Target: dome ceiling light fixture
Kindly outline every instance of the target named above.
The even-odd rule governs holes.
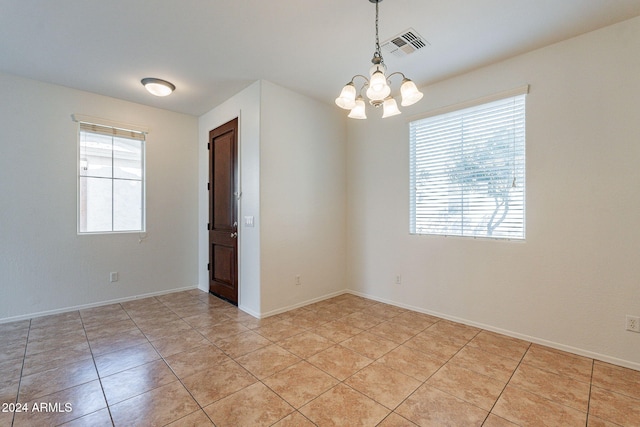
[[[395,75],[400,75],[403,79],[400,89],[402,106],[410,106],[419,101],[424,96],[417,88],[414,82],[400,72],[395,72],[386,76],[386,67],[381,53],[378,30],[379,12],[379,3],[383,0],[368,0],[375,5],[376,10],[375,27],[375,50],[371,61],[373,65],[369,71],[369,77],[359,74],[353,76],[350,82],[345,85],[335,102],[339,107],[350,111],[348,117],[358,119],[366,119],[365,103],[361,92],[366,88],[366,95],[370,104],[377,108],[383,107],[383,118],[401,114],[395,99],[391,95],[390,78]],[[361,78],[365,81],[358,92],[354,82],[356,78]]]
[[[176,88],[173,84],[167,81],[161,79],[155,78],[143,78],[141,81],[142,85],[146,88],[148,92],[156,96],[162,97],[170,95]]]

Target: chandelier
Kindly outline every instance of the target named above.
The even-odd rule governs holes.
[[[350,111],[348,117],[358,119],[366,119],[365,102],[361,93],[366,88],[366,95],[370,104],[377,108],[383,107],[383,118],[401,114],[395,99],[391,96],[390,77],[397,75],[402,76],[402,83],[400,89],[402,106],[410,106],[419,101],[423,96],[413,81],[407,78],[400,72],[394,72],[387,76],[385,74],[387,70],[380,49],[378,29],[379,13],[379,3],[383,0],[368,0],[375,5],[376,10],[375,25],[375,50],[371,61],[373,65],[369,71],[369,77],[359,74],[353,76],[350,82],[345,85],[335,102],[339,107]],[[364,80],[360,90],[356,92],[355,79],[360,78]]]

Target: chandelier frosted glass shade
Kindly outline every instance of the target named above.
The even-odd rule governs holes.
[[[350,112],[348,116],[349,118],[360,119],[367,119],[366,114],[365,103],[361,95],[356,99],[355,104],[355,106]]]
[[[401,114],[401,112],[398,108],[396,100],[393,98],[389,97],[383,101],[383,113],[382,118],[385,118]]]
[[[423,98],[423,94],[417,88],[414,82],[409,79],[404,78],[403,82],[401,86],[401,94],[402,98],[401,105],[404,106],[409,106],[414,104]]]
[[[351,110],[356,106],[356,90],[353,81],[344,86],[338,98],[336,98],[335,103],[341,108]]]

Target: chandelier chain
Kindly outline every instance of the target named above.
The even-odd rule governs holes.
[[[376,57],[380,59],[380,63],[383,63],[379,41],[379,1],[376,1],[375,4],[376,13],[375,24],[375,31],[376,41],[374,57]]]

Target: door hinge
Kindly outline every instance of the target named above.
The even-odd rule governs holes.
[[[210,150],[210,143],[207,143],[207,150]]]
[[[207,270],[210,271],[210,263],[208,263],[207,266]]]
[[[208,223],[207,226],[207,230],[211,231],[209,230],[211,230],[210,225],[210,223]]]
[[[207,190],[210,191],[210,183],[207,183]]]

